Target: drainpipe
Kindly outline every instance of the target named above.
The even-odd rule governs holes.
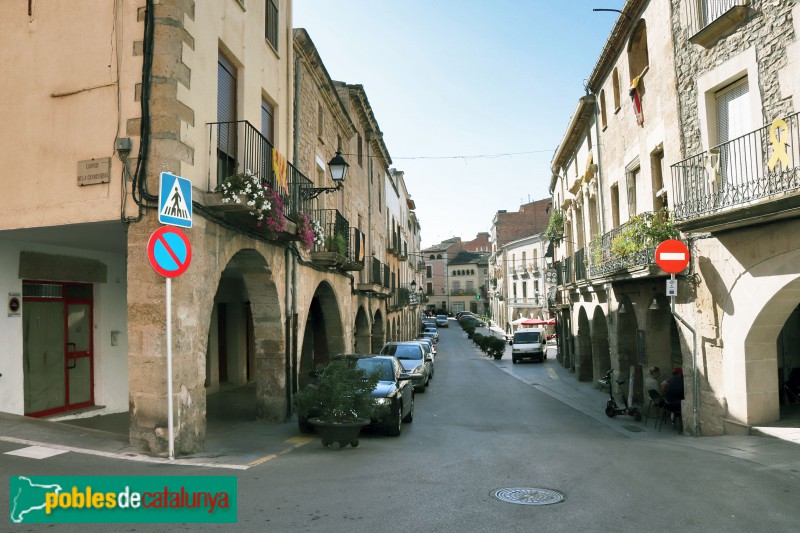
[[[285,248],[285,293],[284,297],[285,329],[286,387],[286,393],[288,405],[288,415],[292,415],[292,399],[297,386],[297,316],[296,307],[297,259],[291,248]],[[299,160],[299,115],[303,58],[295,56],[294,81],[293,130],[293,164],[297,167]]]
[[[692,356],[691,360],[692,366],[693,398],[693,432],[695,437],[699,437],[698,405],[699,393],[698,388],[697,361],[697,334],[695,329],[682,317],[675,311],[675,296],[671,296],[671,313],[676,318],[692,333]],[[693,243],[690,241],[689,245],[690,251],[690,258],[694,256],[691,248]],[[674,274],[670,277],[675,278]]]
[[[372,217],[373,213],[372,192],[372,169],[371,144],[374,132],[371,130],[365,132],[366,142],[367,171],[368,173],[367,179],[368,191],[368,226],[367,230],[370,254],[369,253],[370,263],[369,274],[370,278],[367,282],[371,283],[375,277],[373,271],[375,264],[373,260],[374,246],[372,232]],[[367,304],[369,316],[370,334],[370,351],[372,351],[373,340],[372,338],[374,322],[374,318],[372,308],[372,296],[367,296]]]

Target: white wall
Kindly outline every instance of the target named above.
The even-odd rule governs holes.
[[[19,258],[21,250],[96,259],[104,263],[108,269],[108,283],[94,283],[94,391],[96,404],[105,406],[104,410],[91,412],[91,416],[128,411],[127,314],[125,257],[120,255],[13,241],[0,241],[0,292],[6,307],[0,315],[0,338],[4,344],[0,361],[0,411],[24,415],[23,343],[22,316],[8,317],[8,292],[22,293],[22,281],[19,277]],[[118,331],[116,347],[111,345],[111,331]]]

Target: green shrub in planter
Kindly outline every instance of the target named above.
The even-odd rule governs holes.
[[[505,352],[506,347],[506,343],[504,339],[497,337],[492,336],[488,337],[487,348],[487,353],[496,360],[500,360]]]
[[[473,326],[468,326],[464,328],[464,330],[467,334],[469,339],[472,339],[475,333],[475,327]]]
[[[472,341],[480,348],[483,349],[481,344],[484,337],[485,336],[480,333],[473,333],[472,337]]]

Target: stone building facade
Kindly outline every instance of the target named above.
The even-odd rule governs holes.
[[[193,216],[185,232],[192,249],[190,268],[171,281],[174,450],[178,456],[203,449],[205,438],[206,395],[225,388],[245,385],[255,388],[253,407],[259,419],[282,422],[292,415],[292,398],[310,367],[342,351],[379,349],[386,340],[392,275],[384,244],[388,240],[384,216],[362,217],[386,209],[385,180],[391,161],[362,88],[331,81],[310,40],[293,32],[290,1],[198,3],[191,0],[115,0],[100,7],[92,0],[77,0],[68,6],[34,2],[28,12],[13,5],[0,8],[0,41],[9,53],[0,87],[20,112],[6,114],[9,127],[0,139],[6,179],[35,174],[36,180],[15,180],[0,200],[0,285],[22,304],[0,322],[8,348],[0,367],[5,383],[19,384],[0,390],[0,411],[37,416],[85,416],[128,411],[131,442],[147,452],[163,454],[168,449],[166,282],[148,263],[148,247],[160,221],[159,181],[164,171],[190,180]],[[247,182],[250,175],[271,196],[267,219],[259,223],[246,203],[226,202],[218,187],[223,183]],[[343,186],[334,186],[328,165],[339,151],[351,168]],[[300,238],[309,227],[317,238],[307,243]]]
[[[777,421],[791,408],[786,390],[799,368],[798,241],[797,152],[790,139],[797,134],[796,106],[798,53],[796,4],[735,0],[692,2],[627,1],[600,57],[553,160],[552,195],[564,227],[555,239],[559,281],[559,359],[575,371],[578,379],[593,380],[611,366],[630,381],[644,404],[639,384],[643,366],[682,367],[686,392],[682,407],[683,430],[696,435],[748,432],[752,426]],[[679,238],[689,247],[691,262],[677,277],[677,295],[666,297],[666,273],[656,266],[655,246],[666,238]]]

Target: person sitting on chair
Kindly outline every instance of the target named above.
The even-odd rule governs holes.
[[[654,390],[660,394],[661,394],[661,389],[660,389],[658,380],[660,376],[660,370],[658,366],[653,366],[648,369],[649,377],[645,378],[644,384],[645,392],[650,390]]]
[[[682,368],[675,368],[672,373],[672,376],[661,383],[661,390],[665,400],[664,408],[668,411],[673,414],[673,417],[680,417],[681,409],[681,402],[684,398],[684,385]]]

